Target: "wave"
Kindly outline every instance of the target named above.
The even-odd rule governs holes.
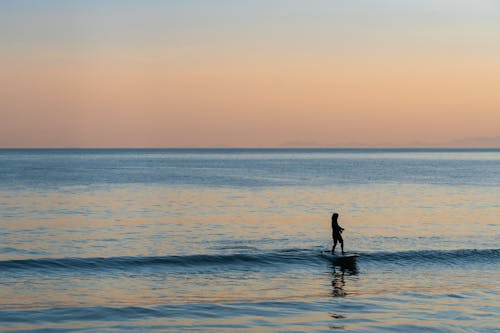
[[[364,253],[362,258],[367,261],[385,263],[390,263],[402,265],[421,264],[435,264],[456,265],[468,263],[489,263],[500,262],[500,249],[459,249],[455,250],[423,250],[413,251],[391,252],[382,252]]]
[[[0,261],[0,270],[13,269],[126,269],[130,267],[153,266],[182,266],[184,267],[206,265],[231,265],[246,264],[273,265],[279,263],[303,263],[312,259],[316,261],[321,260],[317,251],[294,249],[286,249],[263,253],[248,253],[204,255],[171,256],[127,257],[87,258],[48,258],[32,259],[10,260]]]
[[[11,253],[29,255],[41,255],[45,254],[44,252],[28,250],[10,247],[1,247],[0,250],[0,254],[4,254],[3,253],[7,254]]]
[[[74,321],[112,321],[121,322],[125,320],[134,320],[146,318],[192,318],[214,318],[214,313],[220,318],[229,317],[246,316],[250,313],[256,316],[271,316],[280,317],[288,309],[301,312],[310,311],[321,311],[325,305],[321,302],[293,301],[249,301],[251,302],[210,303],[165,304],[147,307],[141,306],[125,306],[121,307],[101,306],[57,307],[37,309],[0,309],[0,323],[35,323],[48,322],[52,324]],[[144,331],[144,327],[142,326],[131,331]],[[66,332],[74,330],[63,329],[62,331]],[[186,329],[193,329],[187,325]],[[79,333],[82,330],[76,329]]]
[[[136,267],[152,266],[175,267],[224,266],[234,266],[243,265],[247,267],[253,265],[289,265],[293,264],[310,265],[315,265],[323,263],[329,260],[321,255],[321,249],[281,249],[276,251],[251,253],[192,255],[180,256],[119,257],[97,258],[50,258],[7,260],[0,261],[0,271],[13,270],[75,270],[88,269],[92,270],[109,269],[127,270]],[[420,265],[424,264],[453,265],[472,263],[491,263],[500,262],[500,249],[462,249],[458,250],[432,250],[389,252],[360,252],[359,263],[377,264],[381,265],[388,264],[403,265]]]

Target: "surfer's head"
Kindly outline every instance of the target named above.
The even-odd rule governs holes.
[[[336,221],[338,218],[339,214],[337,213],[333,213],[332,217],[332,221]]]

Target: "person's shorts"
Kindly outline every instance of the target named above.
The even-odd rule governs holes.
[[[335,242],[335,240],[341,243],[343,243],[343,239],[341,235],[339,234],[332,234],[332,237]]]

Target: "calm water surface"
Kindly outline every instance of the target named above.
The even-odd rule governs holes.
[[[251,332],[310,331],[329,332],[338,328],[348,332],[499,332],[500,294],[500,150],[67,150],[0,150],[0,331],[59,331],[70,332],[175,331]],[[339,265],[321,256],[321,250],[330,246],[330,214],[338,210],[348,251],[362,254],[355,263]]]

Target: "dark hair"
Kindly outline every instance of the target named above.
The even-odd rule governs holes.
[[[337,213],[333,213],[332,218],[332,220],[336,220],[338,218],[339,214]]]

